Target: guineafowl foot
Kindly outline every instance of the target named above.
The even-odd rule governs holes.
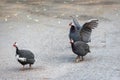
[[[75,60],[76,63],[80,62],[80,56],[77,56]]]
[[[82,60],[81,58],[80,61],[84,61],[83,55],[82,57],[81,55]]]
[[[77,63],[81,61],[79,59],[75,59],[75,63]]]

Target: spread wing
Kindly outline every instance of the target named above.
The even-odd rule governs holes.
[[[83,25],[83,28],[87,28],[92,29],[96,28],[98,24],[98,20],[97,19],[94,19],[90,20]]]
[[[81,30],[82,29],[82,25],[81,27],[78,21],[75,17],[71,16],[73,18],[73,22],[75,26],[77,29],[77,30]]]
[[[80,33],[82,40],[83,41],[87,43],[91,41],[91,37],[92,29],[96,28],[98,25],[98,20],[96,19],[92,19],[94,20],[90,20],[83,25],[81,30]]]

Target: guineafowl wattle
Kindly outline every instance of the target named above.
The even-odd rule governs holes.
[[[34,64],[35,60],[34,57],[34,55],[31,51],[27,50],[19,50],[19,48],[17,46],[16,41],[13,45],[16,49],[16,58],[20,64],[21,63],[23,65],[23,69],[25,65],[29,64],[30,69],[31,67],[31,65]]]

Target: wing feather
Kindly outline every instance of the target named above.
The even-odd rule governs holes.
[[[90,20],[84,24],[80,32],[81,37],[82,41],[85,41],[83,42],[87,43],[91,41],[91,37],[92,29],[96,28],[98,25],[98,20],[97,19],[94,19]]]
[[[96,19],[92,19],[90,20],[83,25],[83,28],[87,28],[92,29],[96,28],[98,25],[98,20]]]
[[[75,26],[77,29],[77,30],[81,30],[82,29],[82,25],[81,27],[78,21],[75,17],[72,16],[73,20],[73,22]]]

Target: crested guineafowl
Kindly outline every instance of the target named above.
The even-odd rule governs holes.
[[[19,48],[17,46],[16,41],[13,45],[16,49],[16,58],[20,64],[21,63],[23,66],[23,70],[24,68],[24,66],[27,64],[29,64],[30,69],[31,67],[31,65],[34,64],[35,61],[34,56],[34,55],[31,51],[27,50],[19,50]]]
[[[87,22],[82,25],[84,26],[81,26],[76,18],[72,17],[73,18],[73,22],[74,24],[73,26],[71,22],[69,25],[71,27],[70,30],[69,34],[69,38],[74,40],[74,42],[77,41],[82,41],[86,43],[91,42],[91,37],[92,29],[96,28],[98,24],[98,20],[96,19],[92,19]],[[74,27],[74,28],[73,29],[73,27]],[[78,38],[78,36],[79,36],[79,37]]]
[[[70,41],[72,49],[72,51],[77,55],[77,59],[76,57],[75,62],[83,61],[84,60],[83,56],[84,56],[88,53],[90,52],[89,45],[82,41],[78,41],[74,42],[72,39]],[[80,59],[81,56],[82,59]]]

